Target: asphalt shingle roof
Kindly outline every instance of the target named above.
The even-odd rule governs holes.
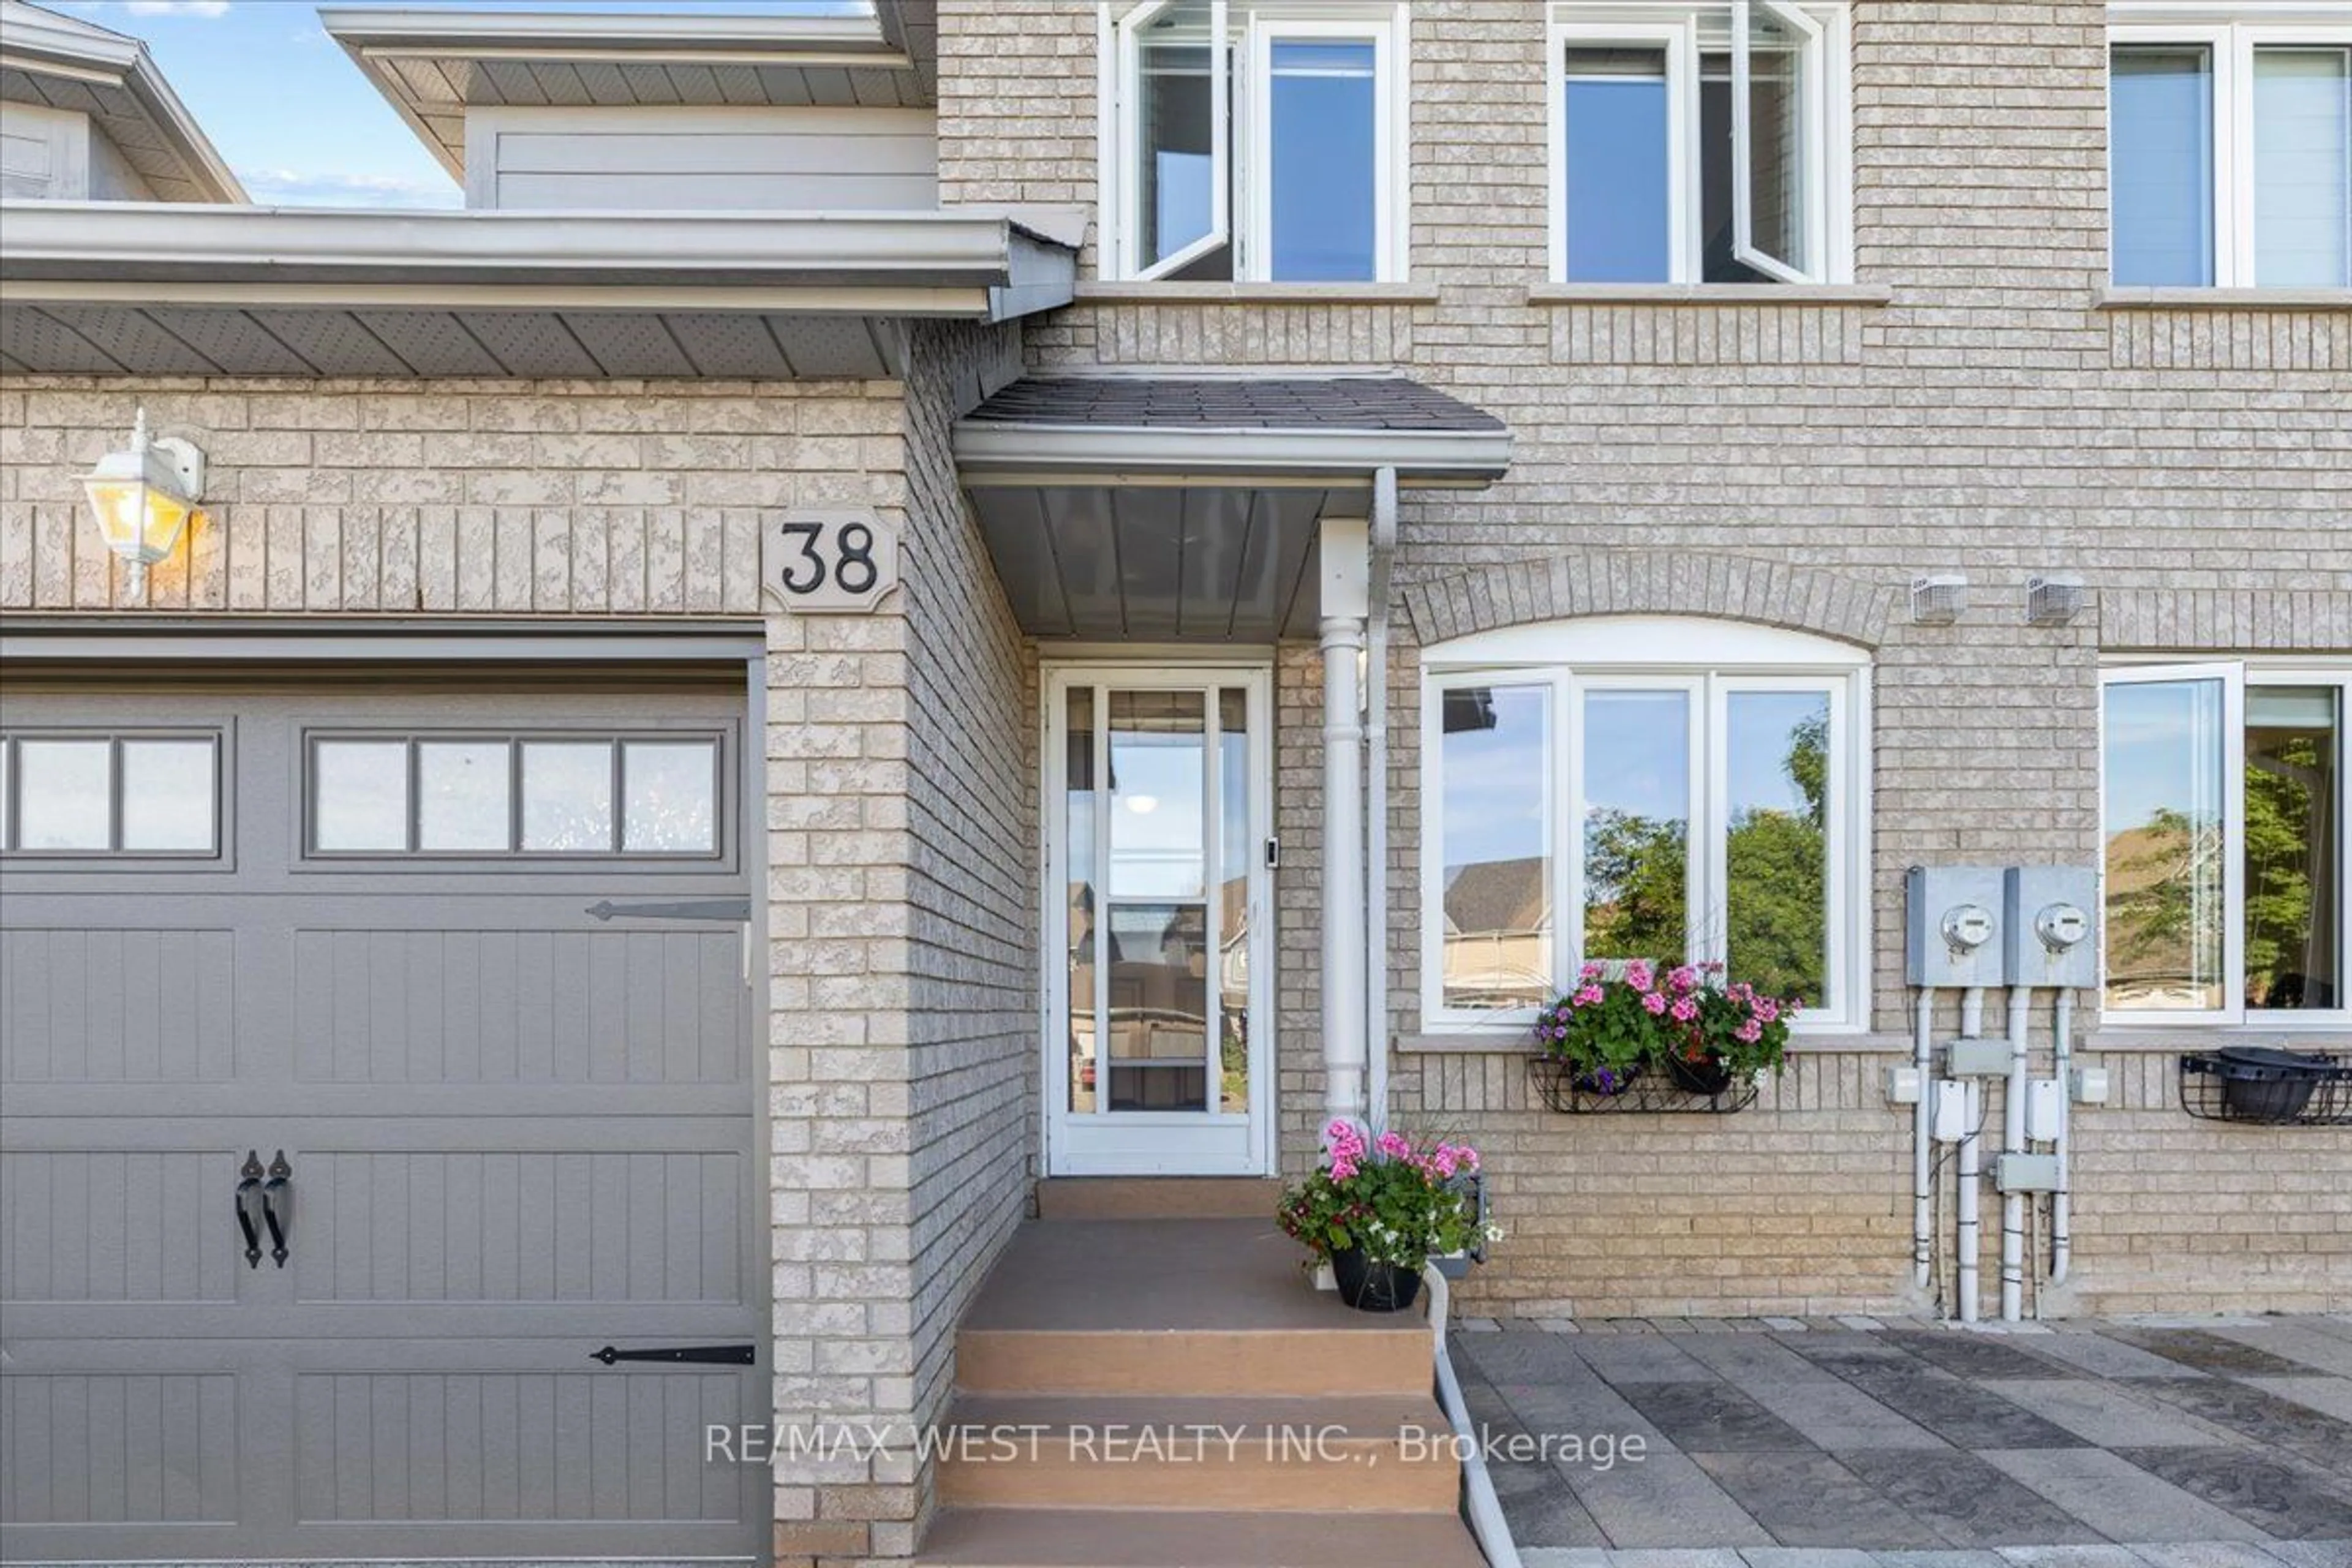
[[[980,423],[1066,426],[1465,432],[1501,431],[1502,421],[1433,388],[1402,377],[1056,377],[1024,378],[1000,390],[965,417]]]

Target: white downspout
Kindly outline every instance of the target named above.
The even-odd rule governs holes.
[[[1914,1062],[1919,1086],[1913,1116],[1914,1146],[1913,1152],[1913,1258],[1915,1287],[1925,1291],[1930,1284],[1933,1228],[1931,1193],[1932,1147],[1932,1100],[1935,1084],[1932,1058],[1932,1035],[1935,993],[1931,987],[1920,987],[1916,1005]]]
[[[1391,1039],[1388,986],[1389,903],[1388,742],[1390,637],[1390,576],[1398,530],[1396,471],[1383,467],[1374,476],[1369,544],[1366,719],[1366,1012],[1369,1059],[1368,1119],[1374,1127],[1387,1126]]]
[[[2071,1040],[2074,993],[2063,986],[2057,991],[2053,1026],[2053,1069],[2059,1086],[2057,1121],[2053,1148],[2056,1164],[2055,1184],[2052,1199],[2052,1265],[2049,1282],[2054,1286],[2066,1282],[2071,1261],[2071,1194],[2070,1153],[2073,1088],[2071,1068]]]
[[[1342,1119],[1362,1127],[1366,1120],[1367,1020],[1366,1016],[1363,803],[1361,773],[1363,729],[1359,700],[1359,671],[1369,599],[1368,530],[1363,520],[1325,519],[1320,525],[1321,584],[1319,633],[1323,665],[1323,816],[1321,887],[1322,1042],[1326,1085],[1325,1123]]]
[[[2003,1152],[2020,1155],[2026,1151],[2025,1100],[2028,1090],[2030,1015],[2032,989],[2025,985],[2012,985],[2008,992],[2007,1037],[2010,1049],[2009,1068],[2004,1087]],[[2021,1321],[2023,1298],[2025,1194],[2020,1190],[2001,1194],[2000,1315],[2003,1322]]]

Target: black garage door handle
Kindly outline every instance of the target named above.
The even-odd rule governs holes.
[[[755,1344],[744,1343],[715,1346],[651,1348],[623,1350],[609,1344],[590,1353],[590,1358],[609,1367],[622,1361],[737,1365],[755,1364]]]

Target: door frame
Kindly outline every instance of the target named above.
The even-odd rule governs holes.
[[[1277,1087],[1275,1080],[1275,868],[1268,866],[1265,847],[1274,841],[1274,673],[1272,657],[1222,651],[1204,657],[1199,650],[1121,648],[1115,654],[1092,653],[1041,661],[1039,679],[1040,897],[1039,1011],[1041,1169],[1045,1176],[1264,1176],[1273,1173]],[[1130,1163],[1075,1160],[1066,1142],[1069,1064],[1067,1047],[1069,910],[1066,879],[1058,875],[1068,827],[1066,754],[1057,743],[1070,687],[1097,685],[1131,689],[1206,689],[1238,685],[1246,692],[1248,774],[1255,790],[1250,814],[1249,988],[1249,1106],[1244,1152],[1239,1161],[1187,1161],[1176,1156],[1142,1156]],[[1206,1112],[1118,1112],[1137,1126],[1213,1125]]]

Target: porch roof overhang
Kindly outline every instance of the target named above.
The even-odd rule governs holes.
[[[160,200],[176,202],[243,202],[247,195],[238,180],[155,65],[142,41],[78,18],[14,0],[0,0],[0,100],[88,113]]]
[[[1397,376],[1031,377],[1003,389],[957,423],[953,442],[961,475],[1018,619],[1032,636],[1094,641],[1193,641],[1258,643],[1313,635],[1320,609],[1316,585],[1323,520],[1367,517],[1376,474],[1392,468],[1403,488],[1481,488],[1503,474],[1510,459],[1511,434],[1500,420],[1431,387]]]
[[[83,203],[3,203],[0,214],[0,368],[71,374],[491,376],[510,378],[892,376],[904,373],[904,318],[1000,321],[1067,302],[1075,286],[1075,250],[1003,212],[581,214],[359,211]]]

